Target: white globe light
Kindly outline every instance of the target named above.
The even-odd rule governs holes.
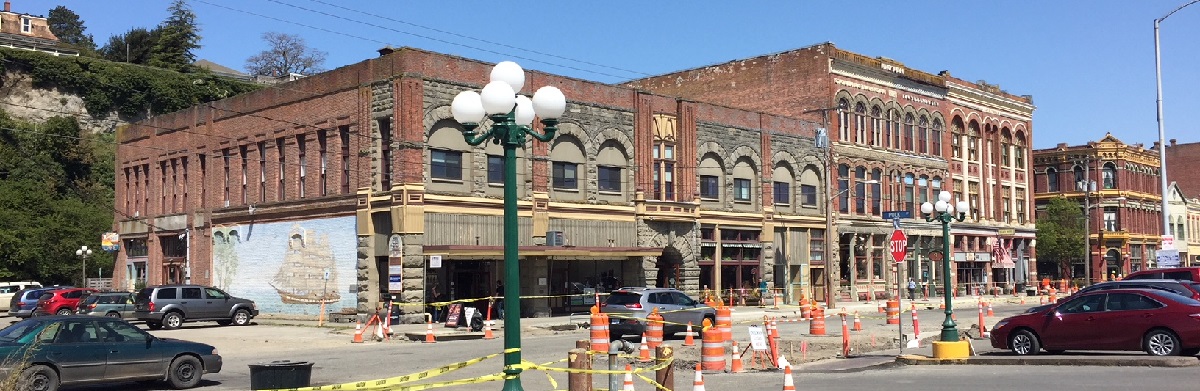
[[[509,112],[513,109],[515,102],[515,93],[509,84],[502,81],[492,81],[482,89],[481,100],[484,111],[489,114],[505,114]]]
[[[949,206],[950,205],[946,202],[941,200],[939,200],[935,203],[934,207],[937,211],[942,212],[946,212]]]
[[[490,81],[502,81],[508,84],[513,89],[514,94],[522,89],[525,82],[525,75],[523,70],[517,63],[510,61],[504,61],[497,64],[490,73]]]
[[[531,99],[522,95],[518,95],[516,98],[516,106],[514,112],[514,120],[517,125],[526,126],[530,126],[534,120],[535,114]]]
[[[951,200],[952,196],[950,192],[948,191],[942,190],[944,191],[939,192],[938,199],[941,201],[949,203]]]
[[[966,213],[970,210],[970,206],[967,200],[960,200],[960,201],[957,202],[956,210],[961,213]]]
[[[544,119],[559,119],[565,111],[566,104],[565,97],[561,91],[557,88],[552,86],[545,86],[538,89],[535,93],[532,100],[534,110],[538,116]]]
[[[926,214],[930,214],[934,211],[934,207],[931,203],[927,202],[924,202],[921,206],[921,213]]]
[[[486,114],[483,107],[480,94],[474,91],[462,91],[453,100],[451,104],[451,109],[454,119],[461,124],[470,123],[478,123],[482,121]]]

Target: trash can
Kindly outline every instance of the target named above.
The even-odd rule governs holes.
[[[306,387],[310,386],[312,362],[280,360],[278,361],[262,362],[249,365],[250,371],[251,390],[263,390]]]

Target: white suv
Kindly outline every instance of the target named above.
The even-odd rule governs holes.
[[[8,310],[7,306],[8,306],[12,298],[13,294],[23,289],[36,288],[40,288],[42,287],[41,283],[34,281],[21,281],[17,282],[0,282],[0,305],[5,306],[4,311]]]

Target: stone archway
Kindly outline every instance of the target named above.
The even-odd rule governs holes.
[[[666,246],[663,250],[662,255],[658,257],[655,267],[657,268],[657,276],[655,286],[682,289],[683,279],[683,270],[684,258],[681,252],[673,246]]]
[[[1123,274],[1122,261],[1122,257],[1119,250],[1109,248],[1104,256],[1105,262],[1105,278],[1112,279],[1117,276]]]

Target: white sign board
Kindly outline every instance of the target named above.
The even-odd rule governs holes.
[[[1174,249],[1163,249],[1156,252],[1157,267],[1162,268],[1180,267],[1181,263],[1179,251]]]
[[[753,325],[748,327],[751,344],[752,349],[756,351],[767,351],[768,347],[766,341],[765,332],[761,326]]]
[[[1175,250],[1175,240],[1173,235],[1161,235],[1161,250]]]
[[[430,263],[429,267],[432,268],[441,268],[442,266],[442,256],[440,255],[430,255],[429,259]]]

